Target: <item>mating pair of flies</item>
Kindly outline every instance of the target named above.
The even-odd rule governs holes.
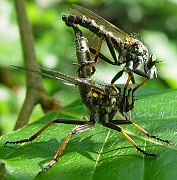
[[[155,157],[158,155],[149,153],[140,148],[123,129],[120,128],[119,125],[127,124],[131,124],[140,131],[149,137],[168,144],[171,142],[152,135],[139,126],[135,123],[131,121],[131,112],[134,107],[135,98],[134,97],[134,92],[146,82],[156,71],[155,63],[158,61],[153,61],[153,55],[149,55],[147,47],[137,39],[129,36],[121,30],[99,16],[87,9],[75,4],[68,10],[73,14],[69,15],[64,14],[62,18],[65,22],[67,26],[69,26],[74,30],[77,60],[78,66],[78,77],[70,76],[57,71],[42,67],[40,68],[48,73],[41,72],[16,66],[17,67],[26,70],[51,78],[59,80],[63,82],[72,84],[78,87],[82,101],[89,110],[89,119],[78,120],[60,119],[56,119],[51,121],[29,138],[16,141],[8,141],[4,144],[14,144],[32,141],[40,135],[46,128],[55,123],[73,124],[77,126],[66,136],[59,149],[53,158],[38,174],[39,176],[50,168],[58,161],[66,146],[70,138],[74,135],[90,129],[97,123],[99,123],[106,127],[119,132],[139,151],[145,155]],[[92,83],[91,77],[94,73],[95,69],[95,64],[98,58],[102,59],[107,62],[113,65],[118,65],[125,64],[124,69],[118,72],[112,80],[111,85],[97,84]],[[78,24],[88,29],[100,37],[97,49],[90,48],[86,39],[78,27]],[[110,60],[100,53],[102,40],[105,40],[113,58],[114,62]],[[128,77],[123,90],[113,83],[120,77],[121,77],[124,71],[128,72]],[[133,86],[128,87],[131,80],[133,84],[135,84],[134,73],[146,78],[147,79],[135,87]],[[118,51],[119,55],[118,60],[114,50]],[[92,60],[91,53],[95,54],[95,58]],[[119,113],[119,119],[116,119],[116,115]],[[143,66],[143,70],[139,70],[141,66]]]

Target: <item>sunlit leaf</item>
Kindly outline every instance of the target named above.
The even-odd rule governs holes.
[[[138,152],[137,151],[120,133],[105,128],[100,125],[96,125],[90,130],[79,134],[72,137],[58,163],[40,177],[36,177],[36,175],[53,157],[66,136],[74,127],[74,125],[58,124],[53,124],[31,143],[19,144],[9,144],[5,146],[3,144],[7,141],[14,141],[31,136],[33,134],[44,125],[52,119],[59,117],[74,119],[82,119],[82,115],[87,116],[87,110],[79,100],[71,104],[58,113],[51,113],[19,130],[6,135],[2,136],[0,140],[0,159],[5,165],[7,175],[8,179],[18,180],[23,179],[29,180],[34,179],[59,179],[63,180],[68,179],[78,180],[87,179],[91,180],[92,179],[96,180],[100,179],[104,180],[111,179],[123,179],[128,180],[132,179],[155,180],[159,179],[164,180],[174,180],[177,175],[177,142],[176,138],[177,134],[177,90],[168,90],[170,91],[160,92],[156,94],[147,95],[136,101],[133,113],[133,120],[151,133],[161,138],[170,140],[173,145],[167,145],[148,138],[144,135],[143,135],[130,125],[121,126],[140,146],[142,148],[148,152],[155,153],[160,156],[156,159],[145,156]]]

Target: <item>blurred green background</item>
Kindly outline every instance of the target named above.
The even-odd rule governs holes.
[[[71,28],[67,27],[61,18],[62,13],[69,13],[68,8],[73,3],[79,4],[95,12],[117,26],[128,34],[134,33],[138,33],[140,38],[148,47],[150,51],[162,62],[158,64],[158,78],[148,82],[145,86],[152,89],[164,89],[177,88],[177,12],[177,1],[175,0],[114,0],[88,0],[78,1],[72,0],[68,1],[46,0],[37,0],[35,1],[26,1],[26,11],[33,30],[35,49],[38,62],[42,66],[57,70],[70,75],[77,75],[75,64],[76,60],[74,42],[74,36]],[[1,0],[0,3],[0,135],[12,131],[25,95],[25,77],[24,72],[9,66],[14,65],[23,66],[22,54],[17,21],[14,5],[11,0]],[[50,79],[44,78],[43,82],[50,95],[60,100],[65,106],[80,96],[79,95],[76,88],[72,88]],[[96,72],[94,77],[101,82],[109,83],[111,79],[119,69],[100,61],[99,61]],[[90,46],[96,46],[98,38],[87,30],[83,29],[84,34],[89,40]],[[30,121],[35,120],[43,116],[43,112],[38,104],[33,112]],[[106,56],[111,58],[106,46],[102,46],[102,50]],[[126,76],[117,81],[120,84],[124,83]],[[139,78],[138,82],[142,82]]]

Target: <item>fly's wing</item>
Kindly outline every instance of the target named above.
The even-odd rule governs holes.
[[[69,84],[76,85],[79,83],[84,84],[88,86],[94,86],[90,83],[91,79],[89,78],[81,78],[73,76],[68,75],[60,72],[58,71],[53,70],[48,68],[42,67],[39,68],[42,69],[48,72],[52,73],[53,74],[48,76],[52,76],[52,78],[59,80],[60,80],[66,84],[71,85]],[[55,76],[58,75],[60,76]]]
[[[96,84],[92,84],[90,81],[92,80],[89,78],[81,78],[73,76],[68,75],[48,68],[43,67],[39,67],[39,68],[44,70],[50,73],[52,74],[50,74],[46,73],[37,71],[32,69],[20,67],[21,66],[14,66],[13,64],[13,68],[14,67],[24,70],[32,72],[46,77],[62,81],[63,83],[68,85],[77,86],[78,83],[82,84],[86,84],[84,85],[91,87],[100,92],[103,92],[104,91],[102,86]]]
[[[131,39],[131,37],[123,31],[117,27],[106,20],[95,13],[91,11],[86,8],[83,7],[76,4],[72,4],[72,8],[69,8],[69,11],[74,15],[78,15],[82,16],[84,15],[85,17],[95,21],[98,25],[102,26],[108,31],[112,32],[115,36],[120,38],[123,42],[124,41],[128,39]]]

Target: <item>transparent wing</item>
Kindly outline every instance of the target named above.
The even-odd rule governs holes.
[[[111,32],[116,36],[122,39],[122,41],[125,41],[127,39],[131,39],[131,37],[123,31],[117,27],[106,20],[95,13],[91,11],[86,8],[83,7],[76,4],[72,4],[72,8],[69,8],[69,11],[74,15],[78,15],[83,16],[83,15],[90,19],[95,21],[95,22],[101,26],[103,26],[106,30]]]
[[[48,68],[42,67],[38,67],[41,69],[42,69],[47,72],[50,72],[51,74],[46,73],[37,71],[32,69],[11,65],[14,67],[24,70],[32,72],[46,77],[54,79],[59,80],[65,84],[68,85],[76,86],[78,83],[82,84],[86,84],[84,85],[91,87],[96,90],[100,92],[103,92],[104,91],[104,87],[102,84],[102,86],[98,84],[93,84],[90,82],[90,78],[81,78],[73,76],[68,75]]]

